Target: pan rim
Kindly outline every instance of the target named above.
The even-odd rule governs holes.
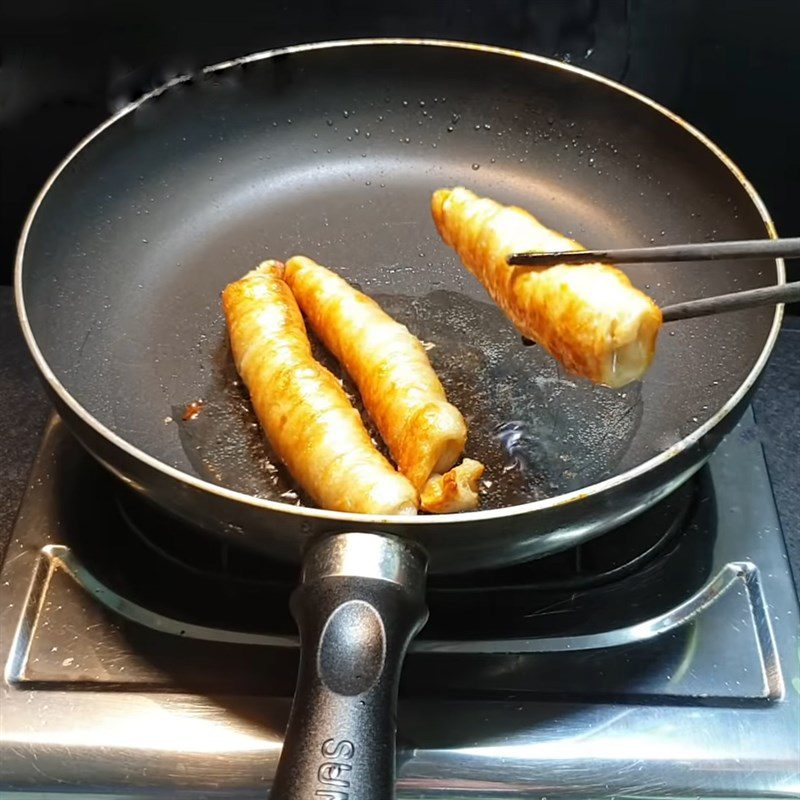
[[[15,259],[14,290],[18,316],[26,343],[41,374],[60,401],[83,422],[110,444],[167,477],[201,491],[217,495],[221,498],[256,508],[336,523],[363,524],[404,528],[452,523],[467,523],[515,517],[570,504],[611,490],[658,468],[694,445],[720,423],[747,395],[766,364],[776,341],[783,316],[783,304],[777,305],[765,345],[748,375],[724,405],[705,423],[660,453],[624,472],[588,486],[549,498],[501,508],[441,515],[395,516],[352,513],[292,505],[253,496],[217,485],[164,463],[124,439],[98,420],[72,396],[53,371],[39,348],[28,318],[22,283],[26,242],[36,215],[49,190],[73,159],[96,138],[120,119],[164,92],[191,79],[192,75],[182,75],[168,81],[120,109],[83,138],[55,168],[38,194],[28,214],[20,236]],[[512,49],[459,41],[421,38],[358,38],[308,43],[276,48],[221,62],[201,69],[199,73],[208,74],[279,56],[318,50],[360,46],[416,46],[450,48],[516,58],[573,73],[627,95],[666,117],[700,142],[727,167],[749,196],[761,218],[770,238],[778,238],[775,226],[762,199],[741,170],[725,152],[705,135],[678,115],[646,96],[615,81],[581,68],[542,56]],[[777,284],[786,282],[784,259],[775,259]]]

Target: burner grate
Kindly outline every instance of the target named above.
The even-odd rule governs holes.
[[[515,566],[447,576],[431,575],[428,589],[429,621],[422,635],[433,638],[528,637],[588,633],[636,623],[682,602],[708,579],[715,526],[706,518],[714,504],[699,499],[714,496],[707,476],[703,473],[627,524],[572,549]],[[87,462],[86,469],[95,471],[94,482],[105,481],[108,489],[102,532],[85,519],[72,527],[77,536],[72,548],[98,580],[125,597],[166,616],[232,630],[293,634],[296,628],[288,612],[288,599],[300,576],[297,566],[284,564],[209,535],[171,517]],[[108,539],[109,524],[114,528],[114,549],[98,545],[98,536]]]
[[[597,633],[642,622],[676,607],[697,591],[710,578],[716,534],[714,484],[706,468],[677,491],[628,523],[576,548],[516,566],[452,576],[430,575],[427,601],[431,614],[422,636],[432,639],[530,638]],[[83,451],[73,448],[62,459],[56,513],[60,520],[59,537],[93,578],[113,593],[156,614],[195,625],[256,634],[294,635],[297,630],[288,610],[288,599],[299,578],[299,569],[237,547],[172,518],[118,482]]]
[[[667,549],[682,532],[697,509],[698,479],[688,482],[658,504],[617,529],[570,549],[519,565],[444,576],[429,576],[430,593],[471,592],[476,590],[503,591],[514,589],[548,590],[561,589],[584,590],[619,580],[634,573]],[[180,570],[207,578],[242,583],[288,587],[294,586],[298,579],[298,569],[207,534],[171,517],[131,491],[121,487],[116,494],[119,515],[127,527],[152,553]]]

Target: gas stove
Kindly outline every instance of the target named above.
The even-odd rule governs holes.
[[[400,693],[398,795],[406,797],[796,797],[800,794],[800,663],[797,602],[755,422],[750,411],[691,482],[632,522],[578,548],[516,567],[429,579],[430,620],[406,659]],[[43,797],[65,793],[105,797],[265,797],[276,767],[295,679],[299,651],[287,604],[297,571],[208,538],[161,514],[93,462],[54,416],[47,429],[0,578],[4,601],[0,614],[0,655],[3,665],[0,789]]]

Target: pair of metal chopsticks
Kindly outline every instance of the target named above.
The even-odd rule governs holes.
[[[800,258],[800,238],[794,238],[673,245],[611,250],[584,250],[544,253],[514,253],[506,261],[512,266],[548,267],[561,264],[576,265],[595,263],[626,264],[757,258]],[[789,283],[737,292],[674,304],[661,308],[664,322],[703,316],[759,306],[800,301],[800,282]]]

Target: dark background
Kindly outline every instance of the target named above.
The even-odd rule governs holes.
[[[171,76],[232,57],[277,46],[318,40],[367,36],[408,36],[468,40],[516,48],[555,57],[609,76],[647,94],[676,111],[714,139],[745,171],[765,200],[782,235],[800,235],[797,195],[800,173],[800,2],[796,0],[495,0],[489,1],[435,0],[382,3],[378,0],[294,0],[230,0],[214,3],[117,0],[0,2],[0,283],[10,283],[16,238],[35,193],[58,162],[83,136],[117,108]]]

